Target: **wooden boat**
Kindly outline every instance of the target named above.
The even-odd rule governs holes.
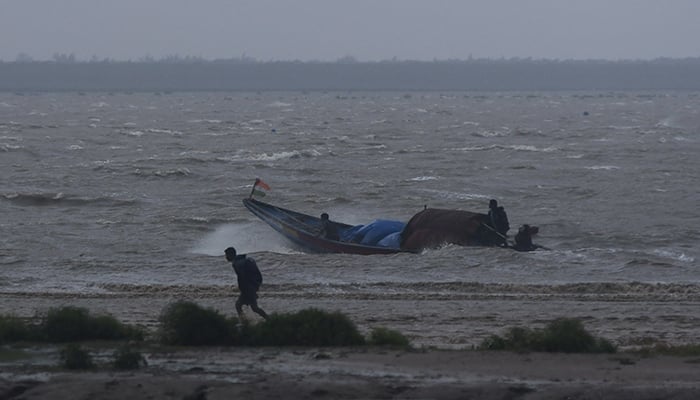
[[[269,204],[255,199],[251,197],[243,199],[243,203],[246,208],[296,245],[307,251],[319,253],[341,253],[367,255],[378,254],[392,254],[407,251],[398,248],[369,245],[338,240],[331,240],[319,235],[322,225],[320,218]],[[333,223],[340,232],[352,229],[356,226],[334,221]]]
[[[532,251],[543,247],[532,243],[532,237],[539,232],[536,226],[523,225],[516,236],[516,244],[508,244],[505,236],[497,232],[489,224],[489,218],[487,214],[458,210],[433,209],[427,208],[414,215],[407,224],[398,221],[378,220],[366,225],[352,225],[335,221],[331,222],[333,229],[338,232],[338,240],[330,239],[322,234],[324,223],[321,218],[279,207],[254,199],[254,194],[265,195],[256,188],[261,187],[269,190],[269,186],[257,178],[249,197],[243,200],[243,204],[254,214],[299,247],[307,251],[322,253],[341,253],[366,255],[375,254],[392,254],[402,252],[418,252],[430,248],[437,248],[446,244],[453,244],[461,246],[500,246],[519,251]],[[392,238],[388,242],[382,238]],[[391,223],[398,223],[400,228]]]

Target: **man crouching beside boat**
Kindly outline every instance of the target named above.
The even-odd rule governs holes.
[[[518,232],[515,237],[515,243],[512,247],[514,250],[526,252],[527,251],[533,251],[541,247],[532,243],[532,237],[539,232],[539,228],[535,226],[531,226],[526,223],[519,228]]]
[[[262,276],[254,259],[251,258],[244,254],[240,255],[236,255],[236,250],[232,247],[225,248],[225,255],[227,260],[232,263],[232,266],[237,276],[237,281],[240,293],[235,305],[240,320],[244,320],[242,305],[249,305],[252,311],[258,314],[265,319],[269,316],[257,305],[257,292],[262,283]]]

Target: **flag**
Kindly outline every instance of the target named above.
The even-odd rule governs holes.
[[[267,194],[262,190],[259,189],[270,190],[270,186],[258,178],[256,178],[256,179],[251,192],[251,197],[256,196],[263,197]]]
[[[270,186],[258,178],[256,178],[254,187],[255,186],[259,186],[265,189],[266,190],[271,190]]]

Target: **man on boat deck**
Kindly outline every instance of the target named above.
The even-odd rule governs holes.
[[[509,229],[509,223],[507,215],[503,207],[498,205],[497,201],[495,199],[491,199],[489,203],[489,210],[488,215],[490,224],[500,236],[498,240],[499,242],[498,244],[502,246],[507,246],[507,233]]]
[[[321,228],[318,236],[328,239],[337,241],[340,239],[339,234],[337,228],[333,222],[329,220],[329,215],[326,213],[321,213]]]
[[[239,318],[244,319],[243,314],[242,305],[249,305],[253,311],[265,319],[267,319],[267,314],[257,304],[257,292],[262,283],[262,276],[254,259],[244,254],[238,256],[234,247],[228,247],[225,251],[226,260],[232,262],[232,266],[237,276],[237,281],[240,293],[235,305]]]

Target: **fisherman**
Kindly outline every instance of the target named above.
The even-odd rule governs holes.
[[[269,316],[257,305],[257,292],[262,283],[262,276],[254,259],[249,257],[245,254],[237,255],[235,248],[229,247],[225,249],[225,254],[227,261],[231,262],[234,270],[237,276],[237,281],[240,294],[235,304],[236,310],[241,320],[244,319],[242,305],[249,305],[252,311],[258,314],[266,320]]]
[[[518,232],[515,237],[515,244],[512,248],[518,251],[531,251],[535,250],[541,246],[533,244],[532,240],[532,236],[538,233],[539,229],[535,226],[531,226],[526,223],[519,228]]]
[[[507,233],[510,227],[507,215],[503,207],[498,205],[497,201],[495,199],[491,199],[489,203],[489,210],[488,214],[490,225],[498,234],[497,244],[503,246],[507,246]]]
[[[321,213],[321,228],[318,236],[328,239],[337,241],[340,240],[339,234],[336,225],[329,219],[329,215],[326,213]]]

